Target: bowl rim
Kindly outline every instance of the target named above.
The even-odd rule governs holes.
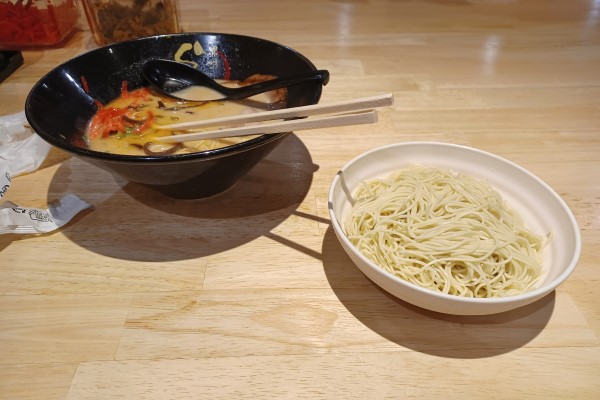
[[[534,300],[547,294],[554,290],[572,274],[579,260],[581,253],[581,234],[579,226],[572,212],[566,203],[558,193],[537,176],[514,162],[489,152],[469,146],[445,142],[427,141],[413,141],[389,144],[371,149],[356,156],[346,163],[336,174],[330,186],[328,193],[328,206],[331,222],[339,240],[343,241],[347,249],[352,249],[352,253],[373,271],[391,280],[396,284],[407,289],[416,291],[423,295],[431,296],[443,301],[467,305],[498,305],[514,303],[525,303],[529,300]],[[358,161],[375,153],[392,148],[402,147],[423,146],[423,145],[439,147],[455,148],[464,151],[477,153],[495,159],[516,169],[535,181],[551,195],[558,203],[568,218],[574,239],[574,249],[569,264],[562,273],[542,286],[518,295],[492,298],[471,298],[435,292],[399,278],[376,264],[361,253],[350,241],[344,231],[333,208],[335,188],[340,184],[340,175]]]
[[[200,31],[196,32],[188,32],[154,35],[109,44],[83,52],[57,65],[41,77],[31,88],[26,98],[24,108],[26,119],[36,134],[49,143],[65,151],[90,159],[102,160],[107,162],[157,164],[178,162],[189,162],[222,157],[251,150],[287,135],[292,132],[284,132],[272,134],[264,134],[249,140],[219,148],[191,153],[156,156],[142,155],[130,155],[110,153],[91,150],[58,139],[53,135],[47,134],[37,123],[32,114],[31,99],[35,90],[42,85],[44,80],[49,76],[56,73],[68,63],[73,62],[90,54],[103,52],[110,48],[124,46],[135,43],[180,37],[215,36],[255,40],[259,42],[271,44],[290,51],[304,62],[313,70],[318,70],[313,62],[296,50],[286,45],[270,40],[258,37],[232,33]],[[314,98],[316,104],[322,95],[322,85],[317,91]]]

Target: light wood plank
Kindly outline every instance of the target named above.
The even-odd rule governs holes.
[[[469,398],[507,399],[568,398],[593,399],[600,391],[600,383],[597,379],[600,367],[596,360],[600,355],[598,348],[579,347],[570,349],[558,348],[523,349],[519,354],[507,353],[499,355],[491,361],[475,352],[457,352],[447,350],[444,357],[425,353],[378,353],[329,354],[309,356],[254,356],[244,357],[149,361],[97,362],[83,363],[78,370],[66,399],[71,400],[124,397],[148,400],[209,398],[213,399],[298,398],[327,399],[351,399],[444,398],[467,392]],[[542,371],[530,366],[545,363],[549,369]],[[504,371],[500,379],[496,369]],[[435,379],[430,372],[436,370]],[[486,382],[485,386],[476,383]]]
[[[78,363],[36,363],[32,364],[0,364],[0,398],[9,400],[34,400],[38,399],[55,400],[61,400],[65,398],[67,394],[78,366]]]
[[[333,289],[237,290],[144,294],[135,295],[116,358],[120,360],[143,358],[159,359],[164,358],[244,357],[253,355],[306,354],[339,352],[424,351],[442,355],[449,349],[472,351],[479,351],[481,356],[491,356],[524,347],[597,346],[599,342],[584,316],[567,293],[560,291],[522,309],[495,316],[469,317],[450,316],[425,311],[391,297],[373,285],[360,287],[352,282],[347,289],[348,280],[336,274],[348,273],[364,285],[367,279],[356,273],[355,268],[345,272],[334,265],[331,270],[325,265],[328,280]]]
[[[71,363],[84,360],[108,360],[113,359],[120,339],[131,300],[131,294],[92,295],[77,294],[75,295],[0,296],[0,358],[3,364],[52,363]]]

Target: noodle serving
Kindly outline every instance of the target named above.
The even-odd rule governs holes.
[[[412,166],[392,174],[386,179],[378,179],[364,182],[355,195],[355,202],[345,222],[344,228],[349,239],[363,255],[398,278],[435,292],[471,298],[485,298],[513,296],[530,290],[541,277],[541,251],[545,242],[542,237],[528,230],[521,219],[488,183],[463,174],[457,174],[438,168],[419,166]]]

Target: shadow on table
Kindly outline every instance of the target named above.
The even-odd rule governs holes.
[[[303,201],[310,187],[317,166],[313,164],[307,149],[297,136],[289,134],[286,139],[234,186],[222,194],[205,199],[191,200],[181,200],[169,198],[143,186],[127,182],[120,178],[80,160],[73,158],[62,164],[54,176],[49,189],[49,202],[67,193],[75,193],[95,206],[95,210],[63,228],[63,233],[76,244],[93,252],[118,259],[154,262],[164,262],[197,258],[221,252],[242,245],[266,234],[289,217]]]
[[[555,301],[554,293],[530,305],[508,312],[484,316],[460,316],[443,314],[429,311],[409,304],[389,294],[367,278],[355,265],[346,254],[335,236],[333,230],[330,226],[325,234],[322,251],[324,269],[328,280],[337,297],[353,316],[370,329],[388,340],[413,350],[441,357],[470,359],[488,357],[509,352],[530,342],[544,329],[553,312]]]

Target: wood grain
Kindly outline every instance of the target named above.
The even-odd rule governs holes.
[[[44,207],[68,193],[76,193],[94,206],[57,232],[36,236],[0,235],[0,399],[175,399],[316,398],[320,399],[475,398],[600,398],[600,351],[600,177],[600,6],[597,1],[371,0],[241,1],[179,0],[181,25],[185,31],[229,32],[261,37],[289,45],[332,74],[323,94],[322,103],[393,92],[394,106],[380,110],[377,125],[312,130],[290,136],[225,195],[202,201],[178,201],[156,194],[53,149],[38,172],[16,177],[6,199],[28,207]],[[338,169],[361,152],[387,144],[420,140],[465,144],[505,157],[528,169],[553,187],[571,208],[582,230],[583,250],[579,264],[568,281],[548,297],[514,312],[482,317],[458,317],[427,312],[391,297],[365,278],[345,254],[328,223],[327,191]],[[21,111],[32,84],[56,65],[96,47],[83,20],[79,31],[58,48],[24,50],[25,64],[0,85],[0,116]]]

